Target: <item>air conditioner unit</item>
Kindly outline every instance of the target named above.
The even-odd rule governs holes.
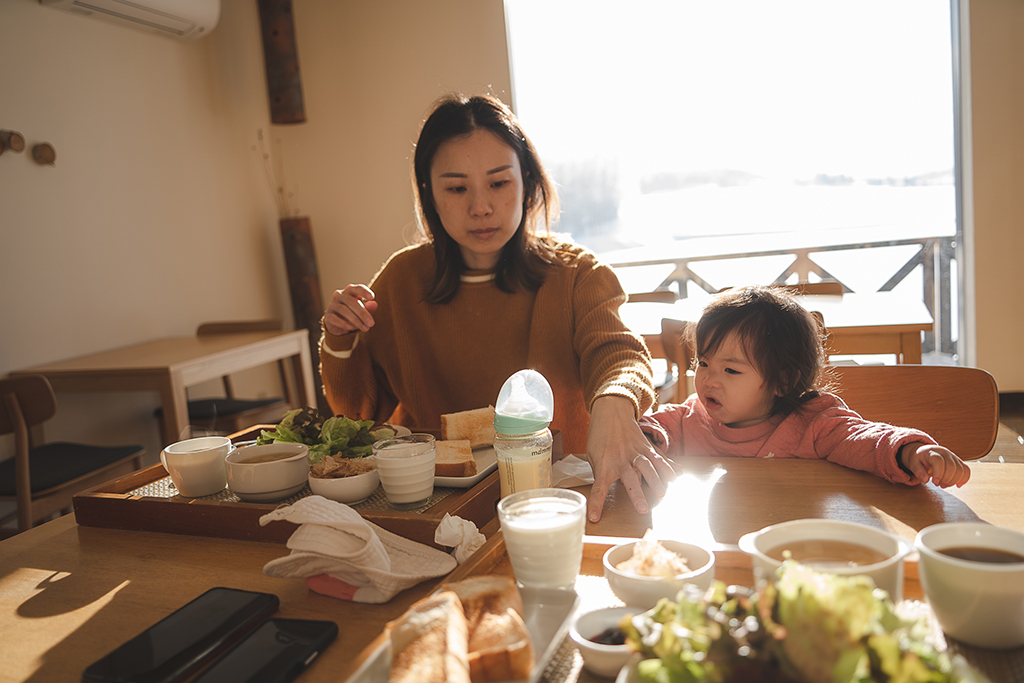
[[[65,10],[74,13],[110,21],[142,30],[166,36],[185,39],[194,39],[204,36],[214,29],[219,19],[221,0],[39,0],[41,4]]]

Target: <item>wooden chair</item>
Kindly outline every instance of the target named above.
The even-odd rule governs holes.
[[[886,366],[835,366],[831,368],[837,385],[832,390],[865,419],[920,429],[965,460],[981,458],[990,452],[996,441],[999,418],[999,398],[996,384],[990,373],[977,368],[953,366],[890,365]]]
[[[645,340],[653,358],[660,358],[666,360],[668,368],[665,381],[656,384],[660,403],[678,403],[684,401],[688,393],[687,372],[692,364],[693,355],[686,334],[690,323],[665,317],[661,323],[662,330],[659,335],[646,335]]]
[[[140,469],[143,447],[136,445],[106,447],[64,442],[43,443],[41,425],[56,414],[56,398],[49,382],[43,375],[25,375],[0,380],[0,434],[14,434],[15,456],[0,463],[0,500],[16,500],[19,532],[28,529],[38,520],[71,507],[73,494]]]
[[[221,378],[224,390],[224,397],[188,400],[189,423],[195,434],[231,434],[258,423],[276,424],[286,412],[294,407],[295,403],[284,360],[279,360],[278,367],[285,396],[251,399],[240,398],[236,396],[231,377],[226,375]],[[203,323],[197,327],[197,336],[217,335],[282,330],[282,324],[279,319],[249,321],[220,321]],[[162,409],[158,407],[155,413],[160,425],[162,442],[166,444],[183,435],[163,435]]]
[[[842,296],[845,291],[845,287],[841,282],[833,280],[824,280],[826,281],[799,283],[795,284],[783,284],[778,286],[793,295],[825,295]],[[733,287],[725,287],[718,291],[723,292],[733,289]]]
[[[678,298],[675,292],[668,290],[656,290],[658,291],[645,292],[628,294],[628,302],[641,302],[664,303],[671,304],[676,302]]]

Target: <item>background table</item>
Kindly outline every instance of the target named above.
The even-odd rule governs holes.
[[[309,591],[300,579],[271,579],[261,572],[267,562],[288,553],[284,544],[83,527],[68,516],[0,542],[0,653],[4,661],[0,681],[75,681],[89,663],[211,587],[224,586],[275,593],[281,598],[281,617],[331,619],[341,627],[339,638],[300,679],[305,683],[345,680],[360,653],[379,634],[384,624],[434,588],[439,581],[428,581],[402,593],[383,606],[344,602]],[[601,523],[588,525],[588,535],[638,537],[652,525],[660,535],[672,538],[709,538],[727,553],[742,534],[776,522],[805,517],[825,517],[872,524],[910,538],[922,527],[943,521],[980,520],[1024,530],[1024,464],[971,462],[972,478],[964,489],[942,490],[930,485],[915,488],[891,484],[873,476],[821,461],[766,460],[737,458],[686,458],[669,496],[645,515],[636,514],[619,485],[614,486]]]
[[[795,297],[808,310],[820,312],[830,336],[831,353],[837,355],[896,354],[898,362],[920,364],[922,357],[921,332],[933,330],[933,319],[923,301],[899,293],[889,292],[853,293],[837,296],[810,295]],[[682,299],[672,304],[640,302],[626,304],[620,307],[620,315],[626,325],[643,336],[660,335],[662,318],[694,322],[699,320],[705,301]]]
[[[15,371],[10,374],[41,374],[47,377],[55,391],[124,391],[153,390],[159,392],[163,410],[164,432],[169,438],[182,434],[188,425],[186,388],[236,372],[284,359],[291,359],[294,396],[309,406],[317,406],[307,329],[291,331],[260,332],[166,338]]]

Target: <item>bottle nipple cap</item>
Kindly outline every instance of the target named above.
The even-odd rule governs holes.
[[[547,428],[553,418],[553,393],[546,379],[539,373],[533,370],[522,370],[512,375],[502,386],[495,404],[494,426],[497,432],[505,434],[527,434]]]

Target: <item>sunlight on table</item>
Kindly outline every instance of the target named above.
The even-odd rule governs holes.
[[[709,544],[716,542],[710,526],[709,507],[712,491],[720,479],[727,473],[723,467],[716,467],[703,478],[690,473],[683,473],[669,485],[666,495],[651,511],[653,528],[658,538]]]

